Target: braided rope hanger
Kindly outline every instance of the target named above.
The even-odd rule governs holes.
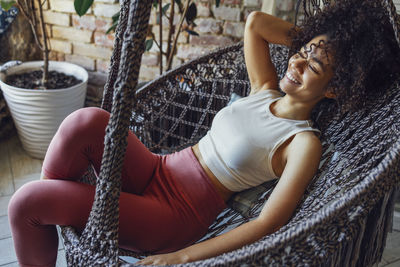
[[[114,229],[118,229],[120,182],[121,171],[127,143],[126,138],[128,133],[129,121],[134,98],[142,55],[144,51],[144,45],[150,13],[152,1],[148,0],[124,0],[121,5],[121,11],[120,22],[117,29],[114,50],[111,60],[111,68],[106,85],[106,89],[102,106],[106,110],[112,110],[104,141],[105,145],[99,177],[97,180],[95,198],[88,222],[79,239],[66,244],[68,251],[74,257],[67,257],[71,265],[78,266],[84,261],[86,266],[116,266],[118,262],[118,232]],[[106,255],[98,254],[98,251],[107,251]],[[92,238],[90,244],[84,242]],[[112,102],[109,101],[112,94],[113,96]],[[107,226],[99,229],[99,225]]]

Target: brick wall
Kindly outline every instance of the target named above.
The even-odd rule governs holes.
[[[193,29],[200,34],[197,36],[189,35],[184,31],[178,40],[178,49],[173,66],[178,65],[187,60],[195,58],[204,54],[215,48],[235,43],[243,39],[244,29],[246,19],[250,12],[261,9],[263,3],[262,0],[221,0],[219,8],[215,6],[214,1],[204,0],[195,0],[198,12],[195,22],[197,26]],[[159,58],[158,49],[154,45],[153,49],[143,55],[140,76],[140,80],[150,80],[159,75]],[[287,20],[294,21],[294,0],[277,0],[277,15]],[[153,8],[151,15],[150,23],[157,38],[158,36],[158,25],[156,25],[156,15]],[[165,65],[166,59],[162,59]],[[166,38],[167,34],[162,34]],[[274,1],[272,0],[264,0],[265,1]]]
[[[400,0],[393,0],[394,3],[396,7],[397,11],[397,13],[400,13]]]
[[[82,17],[76,15],[73,5],[73,0],[50,0],[45,2],[45,7],[44,17],[50,38],[52,60],[63,60],[80,65],[89,71],[89,93],[100,97],[102,88],[106,79],[114,41],[114,34],[104,34],[113,22],[111,18],[119,9],[119,3],[115,0],[95,0],[87,14]],[[221,0],[220,7],[215,7],[215,2],[210,0],[195,0],[198,10],[195,30],[201,35],[197,36],[189,35],[185,32],[181,33],[178,43],[177,53],[173,66],[206,53],[211,49],[230,44],[242,40],[246,17],[251,11],[261,10],[262,0]],[[157,45],[153,45],[152,49],[143,55],[139,81],[148,81],[159,75],[159,58]],[[290,21],[293,17],[293,0],[278,0],[277,5],[278,15]],[[156,22],[156,11],[153,7],[150,19],[150,25],[157,39],[159,26]],[[168,35],[164,33],[164,39]],[[164,65],[167,60],[163,59]],[[176,16],[178,21],[180,15]]]
[[[197,0],[196,2],[198,13],[195,22],[198,26],[193,29],[200,34],[198,36],[190,35],[183,31],[178,40],[178,47],[173,66],[178,65],[187,60],[192,59],[208,52],[212,49],[221,46],[232,44],[238,41],[242,38],[244,29],[245,22],[244,17],[250,9],[260,9],[261,3],[257,0],[244,0],[244,4],[242,0],[221,0],[221,5],[217,8],[208,1]],[[140,76],[140,80],[150,80],[159,74],[159,52],[158,47],[154,45],[152,49],[143,55]],[[156,14],[153,9],[151,15],[150,23],[154,32],[158,43],[158,31],[159,27],[156,23]],[[167,35],[165,31],[163,35],[166,40]],[[165,57],[162,63],[166,63]],[[181,15],[174,15],[178,17]],[[164,23],[164,29],[166,24]]]
[[[104,34],[111,25],[112,21],[111,17],[119,10],[118,0],[95,0],[92,7],[85,16],[79,17],[75,12],[73,5],[73,0],[50,0],[45,2],[45,11],[44,15],[50,37],[51,49],[51,60],[63,60],[81,65],[90,72],[90,83],[101,88],[106,78],[113,46],[114,34]],[[195,0],[198,12],[195,22],[198,26],[194,28],[201,36],[192,36],[183,31],[178,41],[177,53],[173,66],[206,53],[211,49],[226,45],[242,40],[245,22],[248,15],[251,11],[260,10],[264,1],[274,1],[272,0],[222,0],[219,8],[215,7],[215,1],[207,0]],[[158,65],[160,60],[157,46],[153,45],[152,49],[143,55],[139,81],[147,81],[153,79],[160,74]],[[295,0],[275,0],[276,6],[275,14],[280,17],[289,21],[294,21]],[[150,26],[158,39],[158,26],[156,22],[156,11],[153,7],[150,19]],[[395,6],[400,7],[400,0],[394,0]],[[176,14],[176,24],[180,15]],[[166,32],[162,35],[166,38]],[[165,57],[162,62],[166,63]]]
[[[288,21],[294,22],[295,14],[295,5],[296,1],[294,0],[277,0],[276,3],[276,16],[280,17]]]

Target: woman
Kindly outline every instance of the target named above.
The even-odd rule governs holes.
[[[319,131],[312,127],[310,119],[314,106],[324,98],[334,98],[347,109],[346,95],[367,96],[373,95],[366,84],[372,78],[377,90],[385,79],[394,79],[394,71],[399,65],[392,53],[398,53],[391,38],[385,35],[390,29],[382,20],[383,9],[377,9],[374,1],[343,1],[305,22],[305,27],[295,30],[292,24],[260,12],[253,12],[247,19],[244,40],[245,59],[251,85],[250,95],[221,110],[216,116],[211,129],[198,144],[171,155],[161,156],[150,153],[131,131],[128,136],[128,145],[122,172],[122,189],[120,200],[119,243],[121,247],[131,250],[159,254],[142,259],[139,264],[169,264],[190,262],[212,257],[241,247],[277,230],[289,220],[317,169],[321,155],[321,144],[318,138]],[[9,216],[17,257],[21,266],[54,266],[56,261],[58,236],[55,225],[70,225],[82,232],[86,222],[93,202],[94,187],[74,181],[82,175],[90,162],[99,173],[103,147],[104,133],[109,117],[108,112],[95,108],[87,108],[75,112],[65,119],[49,146],[43,165],[43,180],[29,183],[16,192],[9,204]],[[215,238],[193,245],[205,232],[233,193],[275,178],[279,178],[279,182],[257,218]],[[271,62],[268,43],[275,43],[289,46],[299,51],[290,57],[286,74],[279,84],[275,69]],[[360,32],[380,36],[385,44],[373,47],[374,41],[366,43]],[[391,68],[385,73],[375,75],[375,66],[381,63],[391,63]],[[363,30],[366,23],[378,22],[367,31]],[[366,60],[368,55],[380,55]],[[285,95],[278,92],[278,85]],[[363,52],[362,56],[357,52],[360,48]]]

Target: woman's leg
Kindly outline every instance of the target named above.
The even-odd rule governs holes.
[[[40,264],[44,265],[55,259],[57,252],[57,236],[54,224],[74,226],[78,229],[83,229],[93,202],[94,187],[75,182],[61,181],[62,180],[76,180],[85,172],[89,164],[92,163],[97,173],[99,172],[104,145],[105,128],[109,119],[109,113],[99,108],[86,108],[74,112],[64,120],[52,141],[50,145],[43,164],[43,172],[47,178],[52,179],[27,185],[17,191],[10,202],[9,207],[10,222],[17,254],[21,263],[30,263],[35,264],[35,259],[40,259]],[[122,172],[122,191],[138,194],[142,193],[151,180],[153,172],[161,157],[150,152],[138,139],[133,133],[129,132],[127,149],[124,166]],[[32,259],[27,262],[22,259]]]
[[[123,190],[131,193],[121,192],[120,201],[120,215],[119,226],[120,246],[128,249],[149,252],[166,252],[178,249],[195,241],[206,231],[208,226],[224,204],[221,198],[217,201],[209,193],[213,189],[206,175],[192,153],[185,156],[186,151],[167,158],[162,158],[149,152],[133,133],[129,133],[127,150],[122,178]],[[80,231],[84,228],[93,202],[95,187],[74,181],[62,180],[65,178],[75,180],[85,171],[89,163],[92,163],[98,173],[103,147],[104,131],[109,114],[95,107],[78,111],[70,115],[61,126],[50,146],[44,164],[44,174],[53,179],[33,182],[25,185],[15,193],[9,204],[9,218],[17,256],[21,266],[54,266],[56,260],[58,239],[55,225],[70,225]],[[205,224],[204,215],[209,219]],[[204,210],[198,214],[197,210]]]
[[[74,181],[53,179],[28,182],[14,194],[10,202],[8,212],[15,249],[19,264],[23,267],[32,266],[55,266],[58,248],[58,237],[55,225],[69,225],[81,232],[85,227],[92,205],[96,187]],[[169,252],[183,247],[199,238],[198,233],[206,230],[196,217],[192,215],[191,210],[181,206],[174,196],[157,192],[160,188],[156,181],[146,192],[144,196],[122,192],[119,200],[120,206],[119,229],[119,245],[124,248],[140,252]],[[160,181],[163,187],[167,185]]]
[[[97,174],[99,173],[104,147],[104,141],[105,131],[110,115],[107,111],[97,108],[84,108],[74,112],[63,121],[50,144],[43,163],[42,172],[46,178],[55,179],[63,179],[76,180],[85,172],[91,163]],[[150,152],[130,130],[129,132],[127,149],[124,161],[128,164],[124,164],[122,171],[122,191],[141,194],[149,182],[155,167],[161,157]]]
[[[58,237],[55,224],[72,225],[78,229],[83,229],[93,202],[94,192],[94,187],[89,185],[71,181],[55,180],[41,180],[28,183],[21,187],[13,196],[10,201],[8,209],[9,220],[14,243],[15,250],[19,264],[23,267],[28,266],[55,266],[58,248]]]

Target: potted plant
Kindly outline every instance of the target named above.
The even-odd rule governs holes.
[[[66,62],[49,61],[49,42],[43,18],[42,2],[35,0],[0,0],[1,7],[6,10],[16,5],[29,22],[37,44],[43,55],[43,61],[23,62],[10,62],[3,65],[0,69],[0,86],[8,106],[23,147],[30,155],[36,158],[43,158],[47,150],[48,145],[63,119],[76,109],[83,107],[86,93],[88,74],[82,67]]]

